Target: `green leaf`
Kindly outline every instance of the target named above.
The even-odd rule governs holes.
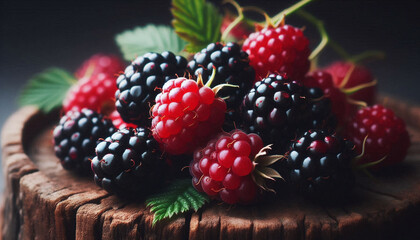
[[[179,54],[185,47],[187,43],[176,34],[172,27],[161,25],[156,25],[150,24],[143,27],[138,27],[132,30],[128,30],[124,32],[117,35],[115,39],[124,57],[127,61],[131,61],[137,57],[142,55],[148,52],[156,52],[160,53],[164,51],[170,51]]]
[[[38,107],[42,111],[47,113],[56,108],[61,106],[67,92],[71,86],[77,82],[71,74],[64,70],[57,68],[50,68],[41,73],[36,75],[25,85],[23,90],[20,95],[18,101],[21,106],[28,105],[34,105]]]
[[[199,51],[204,48],[209,44],[213,42],[217,42],[221,40],[221,31],[220,29],[222,21],[222,17],[216,8],[210,3],[205,2],[205,0],[172,0],[172,6],[171,11],[174,18],[172,22],[176,33],[185,40],[190,43],[186,46],[186,50],[193,53]]]
[[[146,201],[147,205],[154,214],[153,224],[161,220],[166,218],[170,218],[175,215],[181,213],[191,210],[197,211],[200,208],[207,202],[209,202],[209,198],[205,195],[196,191],[192,184],[190,179],[183,180],[177,180],[167,187],[162,192],[150,197]]]

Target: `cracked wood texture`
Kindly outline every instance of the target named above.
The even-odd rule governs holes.
[[[152,225],[153,216],[142,202],[125,202],[97,187],[90,178],[79,177],[63,170],[53,152],[51,131],[57,120],[57,114],[44,115],[31,107],[22,108],[9,118],[2,131],[2,139],[3,168],[6,180],[2,204],[0,221],[3,239],[188,239],[352,239],[420,239],[420,141],[420,108],[390,98],[382,101],[406,120],[411,136],[412,144],[405,162],[389,171],[379,174],[372,180],[364,176],[358,176],[358,184],[351,199],[344,203],[338,203],[334,206],[310,203],[298,198],[283,195],[277,202],[249,207],[220,205],[216,203],[209,204],[198,212],[182,215],[169,221],[162,222]]]

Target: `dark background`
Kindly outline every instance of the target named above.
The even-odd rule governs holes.
[[[87,57],[99,52],[120,54],[113,38],[116,34],[139,25],[151,23],[169,24],[172,17],[169,11],[170,0],[139,1],[123,0],[116,1],[104,0],[82,1],[58,1],[0,0],[0,69],[0,126],[17,109],[16,98],[23,84],[33,75],[51,66],[61,67],[73,72]],[[320,0],[310,3],[306,9],[324,21],[331,36],[352,54],[374,49],[383,50],[386,54],[386,59],[367,64],[379,81],[379,91],[419,104],[420,100],[418,89],[420,85],[418,78],[420,64],[419,60],[420,52],[419,44],[420,32],[419,4],[415,1],[370,1],[366,0],[344,1],[325,1]],[[267,1],[237,1],[242,5],[256,5],[263,8],[273,15],[294,2],[289,0]],[[311,37],[314,47],[318,40],[316,31],[311,30],[312,26],[304,23],[295,17],[290,17],[286,22],[298,26],[307,26],[306,33]],[[325,64],[338,57],[328,50],[321,58],[321,64]],[[221,1],[214,1],[219,7]],[[3,177],[1,177],[0,186],[2,188]]]

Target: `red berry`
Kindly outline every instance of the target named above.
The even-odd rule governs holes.
[[[209,173],[210,164],[211,166],[212,162],[208,157],[206,157],[199,160],[199,167],[201,172],[207,175],[209,174],[208,171]]]
[[[66,96],[63,102],[63,108],[65,112],[71,111],[79,111],[84,108],[88,108],[106,115],[108,115],[116,108],[114,106],[116,86],[114,77],[112,77],[106,74],[98,74],[89,78],[84,78],[79,80],[75,85],[71,87]]]
[[[194,177],[193,176],[192,181],[193,185],[196,190],[200,192],[203,192],[204,191],[200,184],[199,179],[198,179]]]
[[[251,142],[251,155],[249,155],[253,158],[259,151],[264,145],[262,139],[257,134],[253,133],[249,134],[248,135],[248,136]]]
[[[248,157],[240,156],[238,157],[236,157],[233,163],[232,168],[233,173],[234,173],[239,176],[245,176],[249,174],[253,169],[253,165],[251,161]]]
[[[375,162],[385,157],[384,160],[375,166],[376,168],[382,166],[391,165],[403,161],[410,145],[410,140],[404,121],[395,115],[392,110],[386,108],[380,105],[374,105],[374,106],[361,109],[357,113],[348,126],[347,132],[348,138],[354,142],[359,152],[361,152],[364,138],[368,136],[365,147],[365,151],[364,155],[359,163]]]
[[[236,141],[233,145],[233,148],[239,156],[249,156],[251,153],[251,147],[249,143],[247,141],[239,140],[240,141]]]
[[[222,189],[219,194],[221,200],[229,204],[234,204],[238,202],[240,200],[238,196],[237,191],[233,190],[226,189]]]
[[[63,102],[63,108],[66,113],[71,110],[75,111],[79,111],[84,108],[91,109],[106,115],[111,114],[115,108],[115,91],[117,90],[115,74],[124,69],[124,64],[118,57],[99,54],[92,57],[85,62],[74,75],[78,78],[78,82],[70,88]]]
[[[223,181],[223,185],[228,189],[233,190],[238,188],[241,182],[241,177],[238,176],[232,173],[227,173]]]
[[[257,195],[257,186],[252,179],[251,176],[246,176],[248,177],[244,177],[240,185],[237,190],[238,198],[239,196],[240,201],[246,204],[254,202]]]
[[[217,163],[213,163],[210,167],[209,171],[209,175],[213,180],[221,182],[225,177],[226,175],[228,170],[219,164]]]
[[[226,149],[217,152],[217,158],[220,164],[225,167],[228,168],[230,168],[232,165],[235,159],[236,155],[233,151]]]
[[[370,83],[374,81],[374,77],[369,70],[359,65],[355,65],[350,62],[334,62],[323,70],[330,73],[336,86],[341,87],[345,89],[355,87],[364,84]],[[371,86],[360,90],[348,96],[352,99],[365,102],[369,105],[371,105],[374,103],[376,95],[376,86]],[[344,86],[340,86],[348,73],[354,67],[347,82]]]
[[[249,56],[250,64],[256,71],[257,80],[266,77],[269,73],[284,72],[292,79],[302,79],[309,70],[310,63],[308,59],[310,53],[309,44],[309,40],[304,36],[302,31],[299,29],[289,25],[285,25],[275,28],[269,27],[257,32],[252,33],[245,41],[242,48]]]
[[[201,186],[203,190],[206,194],[210,196],[217,196],[221,188],[221,183],[214,180],[213,180],[208,176],[204,176],[201,181]]]
[[[125,65],[117,56],[101,54],[96,54],[91,57],[82,64],[75,73],[75,77],[78,79],[94,77],[99,74],[103,73],[109,76],[114,76],[124,69]]]
[[[164,85],[161,93],[155,97],[156,104],[152,109],[152,128],[155,137],[165,151],[175,155],[193,152],[197,147],[204,145],[214,134],[216,134],[221,131],[227,106],[223,100],[215,96],[214,92],[209,88],[205,86],[199,86],[195,81],[184,78],[178,78],[167,81]]]
[[[198,150],[194,154],[194,159],[191,165],[191,173],[193,177],[193,184],[197,184],[196,179],[201,179],[201,186],[203,191],[210,196],[219,197],[223,201],[229,204],[240,203],[249,203],[256,198],[256,194],[258,188],[250,176],[254,168],[253,162],[249,159],[255,157],[250,153],[259,152],[262,147],[262,141],[257,134],[247,134],[239,130],[235,130],[229,133],[223,133],[209,141],[206,147]],[[259,149],[254,149],[255,146]]]

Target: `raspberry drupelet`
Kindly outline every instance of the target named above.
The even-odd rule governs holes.
[[[206,85],[211,85],[211,79],[204,87],[201,77],[196,81],[182,77],[170,80],[164,84],[161,92],[155,98],[156,103],[151,110],[152,114],[152,127],[153,135],[157,141],[161,144],[162,149],[167,153],[175,155],[188,153],[192,153],[196,148],[207,143],[212,136],[220,132],[225,119],[226,105],[223,99],[219,98],[216,94],[221,85],[212,89]]]

